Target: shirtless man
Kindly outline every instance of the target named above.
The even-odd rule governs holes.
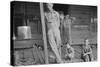
[[[48,9],[49,10],[45,12],[45,16],[47,21],[46,24],[47,24],[48,34],[47,32],[49,43],[50,45],[57,58],[57,62],[60,63],[62,63],[61,54],[61,40],[59,26],[60,28],[60,18],[59,13],[54,10],[53,8],[53,4],[49,3],[50,4],[46,4],[46,5]]]

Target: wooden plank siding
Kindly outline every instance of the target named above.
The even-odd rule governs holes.
[[[71,34],[72,44],[83,44],[84,42],[84,38],[87,38],[85,37],[89,38],[91,43],[96,44],[97,42],[97,32],[91,32],[90,30],[91,16],[91,15],[94,16],[90,13],[94,13],[94,11],[96,15],[96,11],[95,10],[93,11],[94,10],[90,8],[92,7],[86,6],[72,5],[70,6],[69,7],[69,15],[70,13],[71,17],[75,17],[77,19],[73,22],[75,23],[72,23]],[[76,28],[75,29],[75,25],[79,26],[79,29],[78,27]]]

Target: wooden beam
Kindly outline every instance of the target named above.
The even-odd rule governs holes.
[[[41,17],[42,27],[43,39],[44,45],[45,57],[45,63],[48,64],[49,63],[48,60],[48,55],[47,42],[46,32],[45,23],[44,12],[43,7],[43,3],[40,3],[40,11]]]
[[[69,28],[69,43],[72,44],[71,33],[71,22],[68,22]],[[69,18],[68,20],[70,20]]]

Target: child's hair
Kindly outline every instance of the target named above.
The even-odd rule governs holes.
[[[70,43],[68,42],[70,41],[67,41],[66,40],[65,45]]]
[[[87,45],[85,44],[89,45],[90,43],[89,39],[85,38],[87,39],[84,39],[84,45]]]
[[[85,37],[84,42],[86,42],[86,40],[90,41],[88,40],[90,39],[86,38]]]

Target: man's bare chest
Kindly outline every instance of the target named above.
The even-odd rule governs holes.
[[[58,20],[58,15],[54,12],[50,12],[46,14],[48,15],[47,16],[48,20]]]

